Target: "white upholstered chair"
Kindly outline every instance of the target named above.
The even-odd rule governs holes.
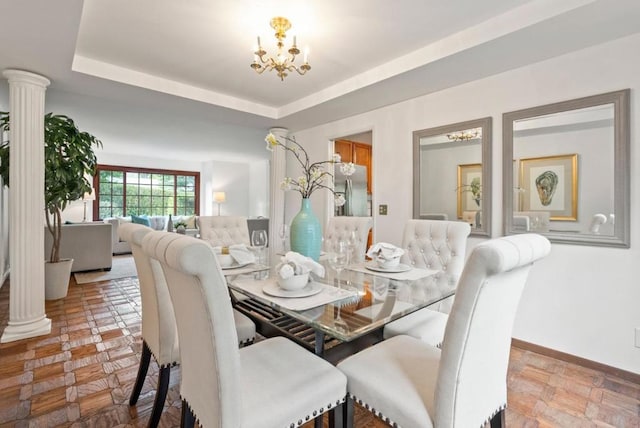
[[[127,223],[120,226],[118,232],[121,239],[129,243],[131,247],[139,280],[142,306],[142,331],[143,345],[142,354],[136,381],[130,397],[130,405],[136,404],[146,377],[151,357],[153,355],[160,369],[156,395],[149,423],[150,428],[158,425],[166,397],[170,378],[170,368],[180,362],[178,336],[172,303],[162,269],[157,261],[151,259],[143,252],[141,247],[143,238],[154,229],[139,224]],[[255,324],[246,316],[234,310],[234,319],[237,331],[238,342],[242,345],[253,343],[255,336]],[[178,238],[179,234],[168,234]]]
[[[435,269],[441,271],[433,280],[437,282],[441,288],[446,287],[451,290],[455,289],[464,266],[467,242],[467,238],[470,232],[470,224],[463,222],[428,220],[410,220],[405,224],[402,246],[406,251],[400,262],[419,268]],[[432,308],[425,308],[412,313],[386,325],[382,333],[385,339],[401,334],[406,334],[421,339],[430,345],[437,346],[442,342],[447,318],[453,299],[449,298]]]
[[[339,216],[330,218],[324,236],[324,244],[326,252],[335,247],[339,240],[349,241],[352,232],[355,232],[355,246],[353,250],[354,262],[358,262],[363,260],[367,249],[368,234],[373,225],[373,221],[372,217]]]
[[[453,307],[447,323],[444,343],[441,350],[413,337],[402,335],[381,342],[342,361],[338,366],[348,377],[347,427],[352,422],[353,402],[358,402],[394,426],[406,428],[459,428],[480,427],[490,420],[492,428],[504,426],[504,409],[507,403],[507,385],[506,380],[513,324],[519,300],[532,264],[549,253],[550,245],[546,238],[535,234],[521,234],[487,241],[477,246],[471,254],[462,274]]]
[[[200,216],[198,220],[200,231],[200,238],[208,243],[212,246],[229,246],[235,244],[240,244],[251,245],[247,221],[247,217],[233,216]]]
[[[281,337],[259,341],[251,346],[239,349],[236,344],[231,303],[225,279],[210,246],[201,241],[182,236],[175,239],[167,239],[165,232],[152,232],[144,238],[143,249],[151,257],[159,261],[162,266],[174,306],[180,342],[181,370],[180,394],[183,400],[183,426],[192,426],[196,419],[202,427],[252,427],[275,428],[298,426],[316,417],[322,427],[321,415],[328,410],[339,419],[346,392],[346,377],[329,363],[289,340]]]

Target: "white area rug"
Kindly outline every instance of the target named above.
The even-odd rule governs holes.
[[[122,255],[120,256],[114,256],[112,262],[112,269],[109,271],[100,271],[76,273],[74,274],[77,284],[82,284],[131,277],[137,276],[137,273],[133,257],[132,255]]]

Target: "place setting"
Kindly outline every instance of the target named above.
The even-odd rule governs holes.
[[[325,270],[322,265],[310,258],[295,252],[289,251],[283,256],[276,267],[274,276],[263,280],[249,279],[240,279],[232,282],[232,286],[240,291],[244,290],[251,295],[258,296],[281,307],[292,310],[301,311],[350,298],[359,298],[356,290],[343,289],[319,282],[315,278],[324,278]]]
[[[263,265],[259,263],[255,255],[250,248],[243,244],[236,244],[228,246],[217,246],[213,248],[217,260],[225,276],[233,276],[243,274],[251,273],[262,270],[267,270],[268,266]]]
[[[355,264],[347,266],[349,270],[366,273],[397,280],[416,280],[439,273],[437,270],[420,268],[416,268],[400,262],[405,250],[389,243],[380,242],[375,244],[370,247],[366,254],[370,260],[363,263]]]

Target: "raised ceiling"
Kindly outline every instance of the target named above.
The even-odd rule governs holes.
[[[294,131],[356,114],[635,33],[640,31],[640,0],[403,0],[396,2],[385,0],[259,0],[84,0],[23,0],[0,2],[0,67],[27,69],[52,78],[51,91],[84,95],[95,104],[134,105],[138,110],[162,108],[168,118],[176,111],[187,120],[224,123],[226,136],[233,134],[233,126],[263,130],[270,126],[286,126]],[[305,76],[291,75],[282,82],[272,73],[258,75],[249,67],[257,34],[269,52],[273,49],[273,32],[268,21],[279,14],[288,17],[294,25],[288,36],[297,35],[299,46],[309,46],[312,70]],[[82,101],[76,97],[75,102],[80,110]]]

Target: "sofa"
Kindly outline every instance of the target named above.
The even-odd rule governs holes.
[[[114,255],[131,253],[131,247],[128,242],[120,240],[118,233],[118,227],[120,223],[127,222],[132,222],[132,218],[128,216],[126,217],[116,217],[106,218],[102,221],[111,225],[112,227],[111,233],[112,251]],[[172,216],[172,221],[174,225],[179,221],[183,221],[187,223],[187,228],[185,234],[196,237],[199,235],[197,224],[197,216]],[[168,216],[148,216],[151,228],[155,230],[166,231],[168,223]]]
[[[72,272],[95,270],[110,270],[112,266],[112,228],[110,224],[106,224],[102,222],[86,222],[88,223],[62,224],[60,254],[61,258],[70,258],[74,260],[72,266]],[[44,254],[45,260],[49,260],[53,239],[45,225],[45,237]]]

